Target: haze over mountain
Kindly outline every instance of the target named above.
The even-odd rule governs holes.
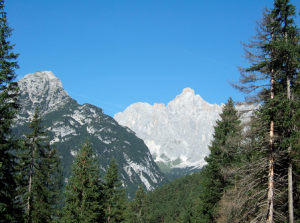
[[[163,172],[167,173],[173,169],[185,169],[189,171],[193,169],[199,169],[206,164],[204,159],[209,153],[208,146],[213,137],[214,127],[216,121],[222,111],[222,105],[210,104],[202,99],[200,95],[195,95],[195,91],[190,88],[185,88],[180,95],[166,105],[162,104],[154,104],[153,106],[147,103],[138,102],[127,107],[123,113],[118,113],[113,117],[121,125],[126,126],[133,130],[145,143],[148,147],[155,161],[159,166]]]
[[[20,90],[20,103],[22,107],[13,130],[15,134],[20,136],[29,131],[27,124],[29,120],[32,116],[37,106],[41,115],[44,120],[43,124],[47,127],[50,137],[50,143],[56,145],[62,158],[62,163],[66,180],[71,175],[71,166],[74,156],[88,137],[99,159],[100,167],[104,172],[111,158],[114,158],[118,164],[118,169],[122,184],[127,190],[129,197],[133,197],[135,192],[142,182],[148,190],[152,190],[166,182],[165,178],[154,161],[148,149],[142,140],[135,135],[129,128],[121,126],[111,117],[103,113],[102,109],[90,104],[79,105],[76,101],[69,96],[67,92],[63,89],[61,81],[50,71],[42,71],[31,74],[28,74],[18,82]]]

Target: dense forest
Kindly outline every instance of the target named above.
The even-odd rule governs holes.
[[[241,78],[237,83],[231,83],[233,87],[245,94],[244,111],[238,113],[235,107],[236,103],[230,98],[224,106],[220,118],[215,125],[213,139],[209,147],[210,155],[205,158],[207,164],[200,172],[185,176],[148,193],[140,186],[133,200],[128,201],[121,186],[117,170],[117,164],[112,158],[104,176],[100,173],[98,160],[88,139],[81,146],[72,165],[72,173],[67,182],[63,182],[62,169],[57,149],[48,142],[50,141],[37,108],[31,121],[28,125],[30,131],[24,134],[24,138],[16,138],[11,133],[11,128],[20,108],[18,101],[18,87],[15,81],[18,54],[13,53],[14,46],[8,40],[13,31],[8,25],[7,16],[4,10],[4,0],[0,0],[0,37],[1,41],[0,56],[0,209],[0,222],[214,222],[300,222],[299,151],[300,101],[300,80],[298,75],[300,64],[300,49],[299,45],[300,31],[293,20],[296,15],[295,7],[287,0],[275,0],[273,9],[264,9],[262,18],[257,24],[257,32],[248,43],[244,43],[245,57],[249,63],[249,67],[239,67]]]

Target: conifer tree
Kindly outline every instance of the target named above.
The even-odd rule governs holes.
[[[216,125],[214,128],[214,132],[213,139],[209,147],[210,153],[205,159],[208,163],[201,173],[201,179],[202,189],[200,193],[200,203],[198,209],[198,222],[215,222],[216,220],[218,211],[217,204],[220,200],[225,189],[233,185],[233,183],[229,177],[225,178],[221,171],[237,161],[237,154],[238,146],[228,141],[235,141],[241,130],[239,116],[234,106],[234,103],[230,97],[227,103],[226,103],[220,116],[221,120],[217,120]]]
[[[109,223],[122,222],[125,218],[126,205],[125,204],[126,199],[125,196],[125,190],[119,188],[121,185],[119,178],[117,169],[117,165],[114,159],[111,159],[110,164],[107,170],[106,174],[104,178],[105,181],[104,186],[104,200],[103,207],[105,214],[105,222]]]
[[[17,102],[18,90],[17,83],[13,81],[16,79],[15,69],[19,69],[16,59],[18,58],[18,54],[14,54],[12,51],[14,47],[8,40],[12,33],[12,29],[8,25],[7,18],[7,14],[4,10],[4,0],[0,0],[0,5],[0,221],[6,222],[13,221],[13,218],[19,215],[14,202],[15,198],[16,182],[14,177],[16,164],[15,161],[16,157],[9,151],[18,149],[18,141],[11,136],[11,126],[15,117],[19,110],[18,100]]]
[[[45,173],[47,173],[47,176],[45,182],[45,188],[46,186],[48,196],[47,197],[47,203],[49,204],[48,209],[44,209],[48,212],[48,216],[50,212],[50,220],[56,219],[58,216],[59,211],[62,205],[63,199],[62,191],[63,187],[63,173],[61,164],[61,160],[59,156],[57,148],[54,146],[53,148],[49,148],[49,149],[46,155],[42,160],[44,168]],[[48,147],[50,146],[48,142]]]
[[[143,185],[140,185],[136,193],[136,197],[130,202],[128,209],[128,215],[126,221],[126,222],[135,223],[148,222],[148,218],[149,218],[148,214],[149,208],[149,203],[147,199],[146,194],[144,190]]]
[[[277,39],[277,50],[279,55],[278,59],[281,65],[280,72],[278,76],[276,90],[280,101],[279,105],[280,117],[278,120],[278,124],[281,128],[280,137],[281,135],[280,146],[286,149],[288,156],[288,193],[289,215],[289,223],[294,222],[293,187],[293,160],[292,153],[293,149],[298,143],[294,140],[299,138],[299,132],[297,128],[295,117],[295,112],[299,107],[299,94],[296,90],[298,84],[296,81],[298,75],[300,63],[299,64],[300,52],[299,40],[300,36],[299,30],[295,24],[293,18],[295,15],[295,7],[289,3],[289,0],[277,0],[274,4],[274,8],[271,13],[273,20],[271,24],[275,23],[278,28]]]
[[[102,198],[102,184],[100,180],[99,168],[97,164],[96,158],[92,150],[91,144],[87,139],[81,148],[76,155],[72,168],[73,172],[72,176],[70,177],[66,186],[65,197],[65,206],[63,209],[62,218],[62,222],[103,222],[103,213],[101,208]]]
[[[18,189],[19,203],[25,212],[24,218],[26,222],[49,222],[53,220],[58,206],[61,201],[62,179],[62,170],[60,164],[60,159],[56,149],[51,149],[47,133],[41,125],[42,121],[38,113],[38,109],[36,109],[32,120],[29,124],[29,128],[32,129],[32,133],[25,133],[25,139],[22,153],[19,153],[20,160],[19,165],[19,176],[18,174],[19,182]]]
[[[251,154],[255,154],[260,159],[253,159],[245,166],[249,166],[251,162],[252,171],[246,178],[245,174],[240,188],[245,192],[239,193],[244,195],[249,194],[253,195],[251,199],[244,199],[240,206],[243,210],[240,213],[244,221],[251,219],[258,221],[266,220],[267,222],[284,221],[288,220],[293,223],[293,208],[292,167],[293,160],[292,155],[292,150],[298,144],[298,130],[296,126],[295,115],[298,103],[295,99],[299,98],[294,90],[298,88],[299,83],[297,83],[299,64],[299,31],[292,18],[295,14],[295,10],[294,6],[290,4],[289,0],[274,0],[274,7],[271,11],[265,10],[263,20],[259,23],[258,32],[253,38],[249,44],[245,46],[246,57],[251,65],[248,69],[240,68],[241,74],[240,85],[233,85],[243,92],[248,94],[247,101],[257,102],[262,105],[254,118],[256,124],[251,124],[251,131],[247,132],[248,138],[244,138],[244,143],[252,139],[247,151]],[[285,195],[287,183],[289,186],[289,193]],[[289,202],[289,218],[286,210],[287,204]],[[288,181],[284,176],[288,175]],[[263,185],[268,185],[267,189]],[[289,200],[284,199],[289,196]]]

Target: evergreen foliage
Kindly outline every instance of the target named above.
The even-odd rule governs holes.
[[[201,193],[201,176],[200,172],[196,172],[192,174],[179,178],[178,178],[171,182],[160,187],[155,189],[154,191],[148,192],[147,197],[147,201],[149,204],[149,208],[148,212],[149,214],[147,222],[170,222],[168,223],[177,222],[197,222],[197,217],[198,211],[196,208],[199,203],[199,193]],[[147,216],[144,217],[147,218]]]
[[[117,163],[118,173],[122,176],[122,180],[126,185],[125,192],[127,197],[133,198],[138,187],[142,182],[138,175],[138,173],[132,172],[133,176],[129,177],[124,168],[127,162],[124,158],[124,152],[132,162],[139,163],[142,165],[141,160],[149,151],[143,141],[139,138],[130,130],[119,125],[112,117],[105,115],[101,109],[95,106],[88,104],[81,106],[74,100],[70,98],[66,98],[67,103],[63,107],[58,110],[46,113],[47,109],[44,107],[39,107],[39,109],[44,109],[43,122],[45,126],[51,127],[52,130],[48,130],[51,141],[56,138],[59,139],[55,144],[62,158],[61,160],[64,174],[64,178],[70,178],[72,170],[71,168],[74,158],[71,153],[72,151],[77,152],[84,143],[86,138],[89,138],[90,143],[92,144],[94,153],[99,154],[98,158],[100,167],[100,169],[105,169],[109,164],[111,158],[114,158]],[[157,183],[153,182],[152,179],[148,179],[151,186],[156,187],[168,182],[153,160],[150,161],[151,169],[157,173]],[[13,133],[18,137],[22,137],[23,133],[29,131],[28,127],[22,123],[21,119],[13,129]],[[87,118],[89,124],[80,125],[77,121],[72,118],[75,110],[82,112],[80,113]],[[55,129],[63,129],[66,128],[72,128],[76,132],[65,135],[56,134]],[[24,107],[22,109],[21,117],[25,119],[26,109],[31,110],[33,105],[24,103]],[[111,140],[111,143],[107,144],[97,138],[100,133],[102,139]],[[28,95],[23,94],[20,98],[21,101],[28,100]],[[88,131],[89,127],[99,131],[92,134]],[[95,114],[90,111],[94,110]],[[97,117],[93,117],[96,113]],[[69,123],[75,123],[73,125]]]
[[[62,222],[103,222],[103,213],[101,208],[103,196],[102,191],[102,184],[100,180],[99,168],[97,164],[95,155],[93,154],[92,147],[89,141],[87,139],[84,144],[77,154],[74,162],[72,167],[73,173],[71,177],[70,177],[66,186],[65,197],[65,205],[63,208],[62,218]]]
[[[127,208],[128,213],[126,217],[126,222],[135,223],[145,222],[149,222],[149,203],[147,199],[145,191],[142,184],[141,184],[138,189],[136,193],[136,196],[129,204],[128,210]]]
[[[18,141],[13,138],[11,134],[11,126],[19,108],[17,97],[18,95],[18,90],[17,83],[13,81],[16,79],[15,69],[19,69],[16,59],[18,58],[18,54],[14,54],[12,51],[14,47],[8,40],[12,33],[12,29],[8,25],[7,18],[7,14],[4,10],[4,0],[0,0],[0,5],[0,221],[6,222],[13,221],[20,213],[17,209],[14,203],[16,185],[15,176],[16,157],[10,152],[13,148],[15,150],[19,148]]]
[[[38,113],[38,108],[36,110],[32,120],[29,124],[29,128],[33,131],[30,133],[25,133],[25,138],[23,148],[23,152],[18,154],[20,158],[18,173],[19,184],[18,187],[19,204],[25,212],[24,218],[26,222],[48,222],[52,221],[54,216],[61,201],[62,179],[62,170],[60,164],[60,159],[56,149],[51,149],[48,138],[43,126],[41,126],[42,120]]]
[[[119,179],[117,168],[117,165],[114,159],[111,159],[110,163],[105,176],[104,179],[105,182],[103,192],[104,190],[104,201],[102,206],[104,210],[105,214],[105,222],[109,223],[120,222],[124,221],[126,212],[126,204],[125,191],[124,189],[120,189],[121,183]]]
[[[57,219],[57,217],[62,206],[63,200],[63,196],[62,192],[63,188],[63,173],[61,164],[61,160],[59,156],[57,148],[54,146],[53,148],[48,150],[47,156],[43,159],[44,173],[47,173],[47,177],[46,182],[45,180],[48,195],[47,200],[49,206],[48,211],[48,216],[50,212],[51,219],[52,220]]]
[[[241,76],[240,82],[232,86],[247,94],[246,103],[259,104],[258,109],[252,111],[252,116],[247,124],[242,124],[231,97],[226,104],[215,127],[214,138],[209,147],[210,155],[205,158],[207,164],[200,173],[194,173],[176,180],[146,194],[141,184],[137,191],[135,199],[129,203],[126,210],[125,189],[120,189],[121,185],[115,160],[111,159],[103,180],[101,181],[98,162],[100,158],[93,153],[92,144],[100,141],[96,136],[86,141],[78,152],[72,166],[72,172],[66,187],[63,211],[57,211],[63,204],[61,191],[63,175],[57,148],[50,146],[48,135],[43,126],[37,108],[29,125],[30,133],[25,133],[25,140],[15,140],[11,133],[11,127],[19,109],[18,100],[18,86],[14,81],[18,55],[12,52],[14,46],[7,40],[13,31],[8,26],[4,4],[4,0],[0,0],[0,143],[0,222],[95,222],[206,222],[288,222],[300,221],[300,166],[299,162],[300,154],[299,129],[300,123],[300,81],[299,77],[300,55],[300,32],[294,22],[295,8],[288,0],[275,0],[273,10],[264,10],[263,19],[258,24],[257,35],[252,38],[249,44],[244,44],[245,55],[250,63],[249,68],[240,68]],[[105,123],[113,129],[103,133],[103,137],[119,136],[119,140],[106,147],[97,146],[97,151],[109,151],[111,156],[122,161],[124,150],[120,151],[121,143],[128,139],[132,142],[126,151],[130,156],[141,143],[130,131],[119,130],[112,120],[102,115],[102,124],[94,121],[89,124],[100,128]],[[79,131],[80,138],[75,137],[66,144],[60,144],[60,150],[64,156],[83,141],[81,137],[88,135],[86,123]],[[61,119],[63,124],[71,121],[68,117],[61,118],[62,114],[78,107],[72,99],[63,110],[47,114],[49,124]],[[72,161],[69,155],[65,163],[67,171]],[[108,159],[102,157],[103,166],[108,164]],[[136,155],[132,161],[138,162],[140,156]],[[19,133],[23,134],[24,127]]]
[[[229,142],[237,138],[240,131],[241,130],[239,116],[235,108],[232,99],[230,98],[223,108],[223,110],[220,116],[221,120],[217,120],[211,145],[209,148],[210,152],[209,156],[205,158],[207,165],[201,172],[202,177],[201,180],[202,188],[199,200],[200,200],[198,212],[198,222],[215,222],[217,217],[218,210],[217,205],[220,200],[225,189],[233,185],[233,183],[229,177],[226,178],[222,172],[223,169],[237,162],[238,157],[237,155],[238,147],[234,146]]]
[[[298,77],[299,67],[299,30],[294,23],[295,7],[287,0],[274,0],[274,7],[271,11],[265,10],[263,18],[259,25],[257,34],[245,48],[246,57],[251,64],[249,68],[240,68],[241,74],[240,84],[234,86],[243,92],[248,93],[247,102],[257,102],[261,104],[243,140],[243,152],[249,157],[257,156],[244,161],[244,168],[238,170],[240,179],[236,199],[238,204],[234,208],[235,221],[244,222],[252,221],[282,222],[287,221],[294,222],[293,212],[294,208],[292,196],[298,194],[297,189],[292,190],[292,180],[294,185],[298,184],[293,177],[298,168],[293,154],[298,154],[299,140],[297,121],[295,116],[299,107],[299,95],[298,91],[299,87]]]

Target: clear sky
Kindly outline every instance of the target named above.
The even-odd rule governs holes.
[[[20,79],[27,74],[45,70],[53,72],[62,82],[64,88],[70,96],[81,104],[88,103],[95,105],[103,109],[105,114],[112,116],[116,113],[122,111],[130,105],[137,102],[162,103],[166,104],[180,94],[184,88],[190,87],[205,100],[212,104],[220,104],[226,102],[230,95],[235,100],[243,100],[244,96],[229,86],[228,81],[237,81],[240,76],[236,66],[248,66],[243,56],[243,50],[240,42],[247,42],[250,37],[255,34],[256,21],[261,18],[263,7],[272,7],[273,0],[117,0],[5,0],[8,23],[14,30],[10,42],[16,44],[14,52],[20,54],[18,61],[20,68],[16,71]],[[298,6],[299,0],[293,0],[292,3]]]

